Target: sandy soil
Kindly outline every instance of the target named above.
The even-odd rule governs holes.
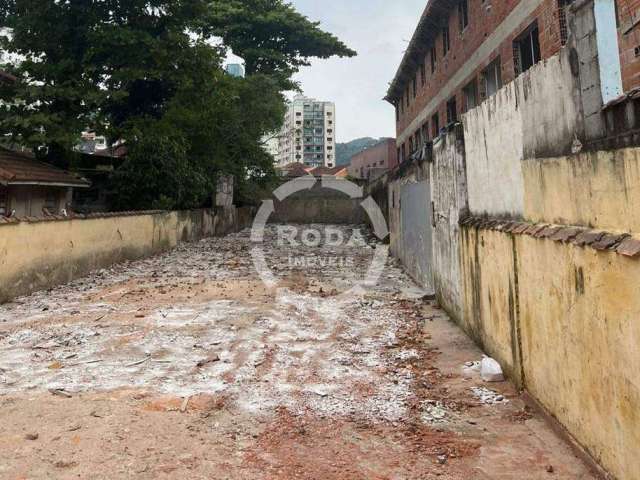
[[[264,253],[282,281],[279,289],[267,290],[254,270],[250,254],[249,232],[182,246],[165,255],[104,270],[60,288],[16,300],[0,307],[0,479],[140,478],[239,479],[531,479],[591,479],[592,474],[536,412],[526,406],[510,383],[484,384],[476,373],[462,375],[465,362],[480,361],[482,354],[434,303],[428,301],[397,265],[390,261],[377,286],[361,296],[346,298],[338,294],[362,275],[379,245],[302,248],[279,246],[270,230]],[[350,257],[350,264],[308,268],[294,267],[290,258]]]

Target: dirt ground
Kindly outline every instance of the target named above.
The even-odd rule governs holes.
[[[536,411],[528,408],[510,383],[484,384],[475,370],[464,365],[481,360],[482,354],[424,293],[390,260],[376,287],[359,296],[338,295],[363,274],[380,245],[299,247],[279,246],[271,228],[264,249],[270,266],[282,281],[278,289],[267,289],[252,265],[249,232],[184,245],[164,255],[103,270],[68,285],[20,299],[0,307],[0,479],[174,479],[405,479],[588,479],[595,478]],[[291,260],[314,257],[317,267],[303,267]],[[341,258],[336,264],[322,264],[321,258]],[[338,227],[347,236],[351,228]]]

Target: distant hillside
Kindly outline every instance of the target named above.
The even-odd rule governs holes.
[[[336,146],[336,165],[346,165],[350,163],[351,157],[366,149],[374,146],[385,140],[385,138],[376,139],[370,137],[366,137],[353,140],[347,143],[338,143]]]

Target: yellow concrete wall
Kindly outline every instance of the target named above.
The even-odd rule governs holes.
[[[203,210],[160,213],[40,222],[22,222],[14,224],[0,224],[0,302],[41,289],[67,282],[98,268],[102,268],[124,260],[142,258],[175,247],[179,242],[194,240],[215,234],[220,235],[249,226],[252,216],[246,212],[239,212],[234,208],[217,211]]]
[[[502,363],[508,373],[534,396],[604,468],[620,479],[636,480],[640,471],[640,373],[640,259],[631,259],[617,254],[526,236],[466,227],[462,231],[462,253],[465,311],[463,326],[488,352]]]
[[[530,221],[589,226],[606,230],[640,233],[640,153],[640,149],[636,148],[579,154],[575,156],[554,158],[542,160],[528,160],[523,163],[525,200],[524,217]]]
[[[620,479],[638,479],[640,474],[640,329],[640,261],[612,253],[523,236],[517,237],[523,364],[527,388],[607,470]]]
[[[517,384],[520,380],[520,366],[518,361],[517,328],[517,297],[513,242],[512,238],[498,232],[465,228],[461,234],[463,295],[464,299],[462,326],[486,352],[500,362],[503,368]]]

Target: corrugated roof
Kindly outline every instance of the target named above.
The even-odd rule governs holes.
[[[29,155],[12,151],[0,146],[0,184],[8,185],[15,184],[37,184],[62,186],[85,187],[91,186],[88,181],[73,174],[39,161]]]

